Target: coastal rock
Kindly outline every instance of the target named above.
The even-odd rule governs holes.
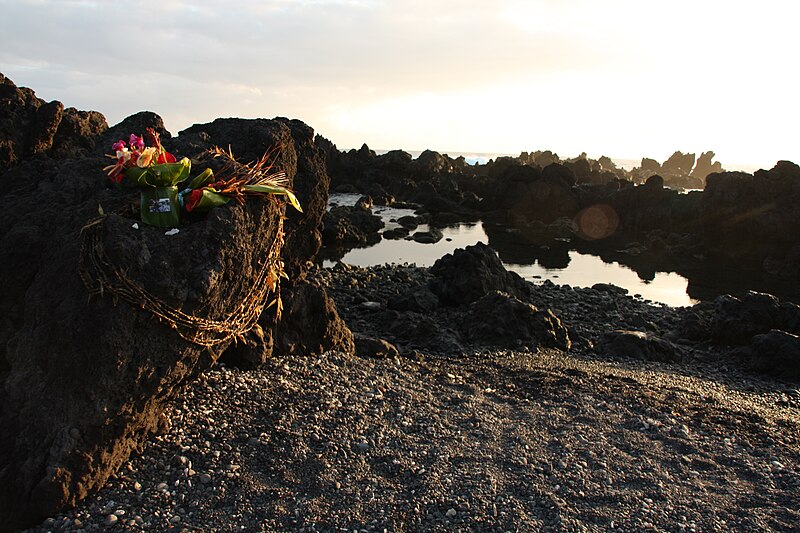
[[[412,163],[412,167],[415,174],[421,177],[429,177],[436,174],[452,172],[453,167],[452,160],[445,156],[437,152],[429,150],[424,150]]]
[[[198,322],[180,317],[220,320],[238,309],[240,301],[246,301],[274,239],[281,210],[276,201],[253,201],[210,212],[205,220],[181,228],[180,233],[167,237],[162,227],[135,226],[127,195],[107,190],[102,159],[89,158],[50,164],[48,171],[42,174],[36,161],[15,166],[15,180],[38,191],[33,195],[16,190],[4,191],[3,200],[7,207],[0,222],[0,241],[5,254],[1,273],[16,286],[4,296],[0,321],[9,324],[0,360],[3,393],[0,402],[0,523],[7,527],[21,527],[61,511],[101,487],[155,429],[165,403],[212,363],[231,341],[224,336],[211,350],[187,340],[197,332]],[[122,280],[146,292],[135,292],[137,301],[150,302],[149,312],[116,297],[115,289],[105,288],[105,295],[90,298],[79,272],[96,281],[99,272],[112,272],[114,268],[125,269]],[[95,223],[99,204],[108,214]],[[152,313],[177,321],[162,323]]]
[[[445,303],[453,305],[468,304],[494,291],[504,292],[523,300],[527,299],[529,292],[527,284],[518,274],[507,271],[494,251],[484,243],[480,243],[457,250],[438,259],[430,269],[434,277],[431,283],[431,290]]]
[[[602,335],[595,346],[596,353],[613,356],[620,356],[649,361],[670,362],[680,362],[680,355],[673,344],[669,341],[653,334],[639,331],[615,330]]]
[[[400,312],[410,311],[420,313],[428,313],[434,311],[439,305],[439,298],[431,291],[426,286],[415,291],[407,293],[401,294],[388,302],[388,308]]]
[[[246,333],[242,338],[238,339],[232,346],[228,347],[220,358],[219,363],[244,370],[251,370],[261,367],[273,353],[274,341],[273,332],[271,328],[263,329],[259,325]]]
[[[306,281],[287,283],[282,290],[283,313],[274,328],[275,343],[274,352],[282,355],[293,354],[319,354],[330,350],[334,350],[350,354],[354,353],[354,342],[352,333],[340,317],[335,304],[323,287]],[[262,316],[261,322],[268,327],[274,323],[274,311],[268,308]]]
[[[172,135],[165,127],[162,117],[151,111],[142,111],[127,117],[117,124],[107,129],[98,139],[95,154],[100,156],[112,153],[111,146],[120,139],[127,142],[131,133],[142,136],[151,128],[158,133],[164,146],[175,154],[190,156],[196,155],[199,150],[194,150],[184,154],[181,150],[182,145],[173,146]]]
[[[308,270],[307,260],[317,254],[322,244],[322,218],[327,208],[330,179],[327,173],[325,153],[315,144],[314,129],[300,121],[280,117],[273,119],[257,119],[221,118],[205,124],[196,124],[183,131],[168,145],[185,154],[194,154],[214,146],[230,148],[237,160],[246,163],[259,159],[270,149],[281,147],[274,162],[277,168],[285,169],[291,180],[291,187],[298,198],[303,209],[302,214],[290,208],[286,214],[283,258],[286,271],[290,278],[301,278]]]
[[[383,339],[378,339],[361,335],[354,335],[355,350],[355,354],[361,357],[371,357],[381,359],[399,357],[399,351],[394,345]]]
[[[253,287],[264,287],[259,276],[276,236],[277,222],[285,210],[273,199],[258,199],[211,210],[205,218],[182,226],[177,234],[137,223],[131,204],[135,196],[106,188],[105,158],[91,157],[65,161],[40,159],[18,162],[3,175],[10,185],[0,193],[6,207],[0,217],[0,245],[5,252],[0,272],[9,285],[0,304],[0,422],[4,429],[0,437],[0,523],[9,528],[20,527],[56,513],[98,489],[156,429],[163,406],[227,349],[233,339],[214,327],[202,335],[222,334],[219,343],[207,348],[189,340],[207,318],[227,325],[226,318],[265,301],[251,296]],[[257,122],[258,140],[237,138],[240,143],[253,142],[252,153],[277,144],[284,147],[278,163],[299,195],[306,214],[289,215],[283,257],[290,279],[299,280],[318,246],[318,227],[327,198],[327,179],[321,154],[311,141],[311,130],[300,123],[284,120]],[[337,322],[323,295],[304,286],[292,295],[284,294],[285,314],[277,340],[279,346],[294,345],[313,350],[348,347],[346,328],[330,329]],[[105,287],[103,295],[90,298],[79,272],[94,281],[101,272],[114,272],[116,267],[136,287],[134,294],[150,303],[144,311]],[[262,359],[274,334],[266,328],[244,335],[251,346],[250,361]],[[193,138],[203,146],[231,144],[214,126]],[[250,121],[224,123],[232,132]],[[189,141],[175,139],[176,146],[190,146]],[[168,318],[165,324],[154,318],[153,313]],[[323,320],[307,315],[317,309]],[[105,215],[97,222],[98,205]]]
[[[405,345],[407,349],[412,348],[434,353],[454,355],[463,353],[464,349],[460,335],[450,327],[440,323],[432,317],[425,314],[410,312],[400,313],[392,323],[389,328],[392,334]]]
[[[762,373],[786,379],[800,380],[800,337],[783,331],[773,330],[754,336],[750,345],[737,351],[737,355],[744,356],[751,370]]]
[[[561,217],[573,217],[578,211],[580,206],[576,192],[558,176],[552,174],[544,175],[538,167],[513,164],[505,169],[497,180],[496,187],[484,200],[484,210],[494,210],[505,211],[509,220],[516,225],[534,220],[549,223]]]
[[[695,164],[696,157],[694,153],[689,153],[685,154],[679,151],[675,151],[661,166],[661,170],[666,173],[678,173],[688,175],[692,170]]]
[[[766,333],[773,329],[781,329],[783,316],[778,299],[772,295],[750,291],[740,299],[729,295],[719,296],[714,303],[714,312],[711,322],[711,337],[716,344],[727,345],[744,345],[749,343],[755,335]]]
[[[57,101],[47,102],[37,97],[31,89],[18,87],[9,79],[0,73],[0,107],[3,111],[0,121],[0,173],[15,163],[38,156],[47,156],[58,159],[82,157],[91,153],[95,146],[97,137],[108,128],[106,121],[102,114],[92,111],[79,111],[74,108],[65,108],[63,104]]]
[[[721,163],[712,161],[716,154],[712,151],[707,152],[703,152],[698,158],[694,168],[691,173],[692,177],[702,181],[704,185],[706,177],[710,174],[724,172]]]
[[[463,334],[470,342],[498,347],[515,348],[522,346],[535,350],[540,347],[555,348],[566,351],[571,345],[567,329],[550,309],[540,310],[534,306],[502,292],[494,291],[470,304],[464,320],[461,325]]]
[[[322,236],[324,244],[331,247],[358,247],[377,243],[381,238],[379,232],[385,225],[379,216],[373,214],[371,210],[358,207],[338,206],[325,213],[322,220],[323,225]]]
[[[800,236],[795,232],[785,230],[800,225],[800,212],[797,207],[800,196],[800,167],[794,163],[782,161],[769,171],[759,171],[754,175],[738,172],[711,173],[706,179],[706,186],[702,196],[701,205],[703,217],[703,235],[705,246],[713,253],[765,269],[771,275],[796,279],[798,272],[793,266],[797,263],[793,252],[800,244]]]
[[[430,227],[428,231],[420,232],[416,232],[412,235],[413,241],[424,244],[433,244],[440,241],[444,236],[442,231],[438,228],[434,227]]]

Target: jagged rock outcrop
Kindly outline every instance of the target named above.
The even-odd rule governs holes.
[[[727,172],[708,175],[701,202],[704,223],[703,234],[706,246],[713,253],[761,266],[770,274],[795,280],[800,274],[800,258],[797,253],[800,248],[800,234],[790,228],[800,227],[800,212],[797,208],[800,203],[800,167],[793,162],[781,161],[770,171],[761,170],[752,175],[740,172]]]
[[[694,168],[691,173],[692,177],[702,181],[704,184],[706,178],[709,174],[723,172],[722,163],[713,161],[715,154],[713,151],[707,151],[702,153],[698,158]]]
[[[70,131],[81,138],[68,143],[79,151],[58,152],[59,125],[48,148],[52,127],[40,128],[35,124],[56,124],[59,105],[41,106],[30,91],[13,89],[28,107],[0,125],[0,136],[10,165],[2,174],[4,186],[0,196],[6,207],[0,214],[0,247],[5,251],[0,270],[7,287],[0,305],[0,530],[18,528],[54,514],[98,489],[158,425],[162,407],[231,345],[232,333],[243,334],[238,318],[258,308],[274,295],[264,295],[264,273],[284,210],[275,199],[256,199],[211,210],[208,215],[181,226],[178,234],[166,235],[164,229],[144,225],[136,219],[136,194],[110,189],[102,169],[108,162],[100,154],[110,148],[97,144],[139,127],[164,128],[159,116],[140,112],[109,131],[102,128],[83,130],[73,121]],[[353,349],[351,336],[322,290],[303,283],[303,276],[320,243],[320,223],[327,199],[328,180],[323,153],[313,144],[313,130],[298,120],[232,120],[194,127],[183,140],[162,133],[168,148],[191,156],[213,144],[233,147],[234,153],[256,158],[274,144],[284,147],[276,164],[285,171],[306,212],[289,214],[282,257],[293,283],[284,283],[284,318],[276,329],[269,309],[261,316],[261,329],[250,330],[251,349],[269,352],[273,344],[283,350]],[[88,288],[105,279],[103,293],[91,297]],[[30,122],[30,108],[48,121]],[[4,96],[13,86],[4,81]],[[65,155],[79,159],[57,160]]]
[[[60,159],[85,156],[95,148],[96,137],[109,128],[102,114],[91,111],[79,111],[74,108],[65,108],[63,104],[57,101],[47,102],[38,98],[31,89],[18,87],[0,72],[0,145],[0,172],[20,161],[42,155]]]
[[[469,304],[494,291],[500,291],[522,299],[527,299],[529,289],[525,281],[516,273],[507,271],[494,251],[484,243],[479,242],[475,245],[456,250],[451,254],[447,254],[435,262],[431,269],[434,278],[431,283],[431,289],[443,303],[452,305]]]
[[[541,310],[531,304],[499,291],[493,291],[469,305],[468,310],[461,324],[462,334],[472,343],[511,348],[525,347],[532,350],[542,347],[555,348],[567,351],[571,345],[567,329],[558,317],[549,309]]]
[[[3,201],[10,203],[0,222],[0,241],[5,254],[2,268],[5,279],[15,281],[15,289],[4,298],[1,318],[4,325],[0,410],[0,523],[15,528],[54,514],[98,489],[156,427],[164,402],[175,395],[231,343],[228,339],[210,349],[189,342],[151,313],[123,300],[117,292],[91,298],[78,273],[99,261],[105,271],[124,268],[124,278],[147,292],[136,295],[142,300],[153,300],[164,316],[171,316],[169,309],[221,321],[249,296],[245,292],[259,282],[259,272],[273,241],[281,211],[275,201],[257,201],[212,211],[205,220],[183,227],[178,235],[166,236],[163,229],[139,225],[127,209],[127,196],[106,189],[101,159],[89,158],[61,163],[50,162],[48,172],[42,173],[37,162],[19,164],[4,177],[25,186],[3,193]],[[109,214],[89,228],[82,229],[97,216],[99,205]],[[98,244],[86,256],[92,234]],[[35,183],[36,195],[25,194]],[[192,335],[191,327],[182,332]]]
[[[267,151],[280,144],[285,147],[276,160],[278,168],[295,168],[292,186],[303,208],[303,214],[291,211],[287,212],[286,229],[286,244],[283,258],[290,278],[301,278],[307,270],[306,261],[317,253],[321,245],[321,222],[327,206],[328,190],[330,182],[326,169],[325,154],[314,144],[314,130],[300,121],[283,118],[269,119],[248,119],[224,118],[205,124],[196,124],[180,132],[178,138],[167,145],[176,148],[176,152],[184,154],[194,154],[213,146],[230,147],[236,159],[244,163],[258,159]],[[288,138],[281,137],[283,131],[290,133]]]
[[[550,171],[545,175],[540,168],[523,165],[511,164],[499,175],[492,191],[484,200],[483,206],[484,210],[504,212],[508,220],[517,225],[534,220],[549,223],[561,217],[573,217],[578,211],[580,206],[578,196],[568,183]]]

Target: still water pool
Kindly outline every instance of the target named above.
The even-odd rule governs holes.
[[[599,257],[572,250],[568,252],[569,260],[565,267],[555,268],[542,266],[538,260],[525,264],[504,261],[506,268],[517,273],[527,280],[537,284],[547,279],[557,284],[566,284],[577,287],[590,287],[597,283],[610,283],[627,289],[631,295],[640,295],[644,299],[673,306],[689,306],[697,302],[687,294],[688,280],[676,273],[658,272],[652,280],[641,279],[635,271],[616,262],[606,263]],[[423,244],[410,240],[392,240],[384,239],[370,247],[351,250],[340,260],[345,263],[364,267],[378,265],[412,263],[418,266],[430,266],[439,258],[458,249],[481,242],[493,245],[481,223],[455,225],[441,229],[445,238],[434,244]],[[392,221],[402,216],[414,214],[411,210],[376,206],[372,212],[382,217],[387,230],[398,226]],[[353,205],[359,195],[339,195],[333,194],[330,203],[338,205]],[[427,225],[421,225],[414,231],[428,231]],[[324,266],[330,267],[334,263],[326,262]]]

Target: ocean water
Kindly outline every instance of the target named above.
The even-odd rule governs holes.
[[[566,284],[576,287],[590,287],[597,283],[610,283],[627,289],[630,295],[640,295],[643,299],[672,306],[688,306],[698,303],[687,294],[688,280],[676,273],[658,272],[652,280],[644,280],[632,269],[616,262],[606,263],[599,257],[572,250],[568,252],[569,262],[562,268],[554,268],[542,265],[537,259],[527,265],[504,261],[506,268],[517,273],[525,279],[536,284],[548,280],[558,284]],[[442,229],[445,238],[434,244],[423,244],[410,240],[382,240],[372,247],[352,249],[340,260],[344,263],[364,267],[387,264],[413,264],[426,267],[430,266],[439,258],[458,249],[481,242],[492,244],[481,222],[470,224],[459,224]],[[392,221],[402,216],[413,214],[411,210],[376,206],[372,212],[382,217],[387,230],[398,226]],[[332,194],[329,203],[340,205],[353,205],[360,195]],[[422,225],[413,231],[428,231],[428,225]],[[331,267],[335,264],[327,260],[323,266]]]

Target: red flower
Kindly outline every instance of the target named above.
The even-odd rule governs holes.
[[[189,195],[188,200],[185,205],[186,210],[190,212],[195,208],[200,201],[203,195],[202,189],[193,189]]]

